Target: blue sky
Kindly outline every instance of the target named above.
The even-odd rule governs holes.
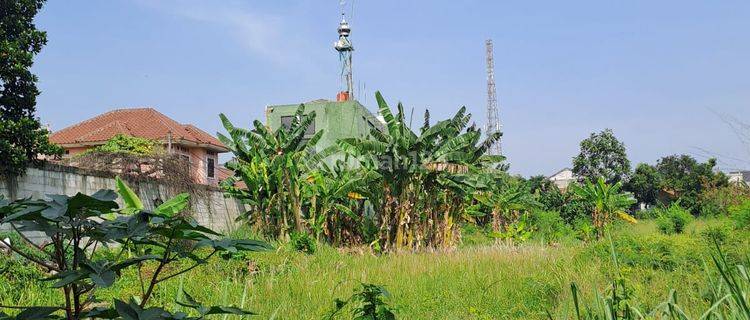
[[[580,141],[594,131],[610,127],[626,145],[631,161],[652,163],[665,154],[688,153],[702,160],[709,154],[717,156],[722,169],[750,169],[750,147],[744,145],[722,118],[733,117],[750,124],[750,2],[745,0],[702,1],[684,0],[644,1],[437,1],[355,0],[353,22],[355,82],[364,89],[357,98],[374,110],[374,90],[380,90],[390,102],[402,101],[408,109],[413,108],[417,124],[428,106],[434,119],[447,117],[465,104],[479,125],[484,125],[486,100],[484,40],[494,39],[497,91],[505,134],[503,146],[513,172],[525,175],[550,174],[570,164]],[[50,0],[36,21],[48,34],[48,44],[37,58],[34,70],[40,78],[39,116],[56,130],[114,108],[152,106],[180,122],[193,123],[211,133],[221,130],[217,114],[224,111],[235,123],[249,126],[253,119],[263,118],[263,106],[334,98],[339,86],[338,56],[332,47],[339,18],[338,0],[275,1],[119,0]]]

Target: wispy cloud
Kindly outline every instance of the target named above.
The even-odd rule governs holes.
[[[238,44],[253,54],[259,55],[266,59],[279,63],[288,63],[294,58],[284,46],[279,40],[284,32],[284,24],[281,17],[274,15],[260,12],[249,7],[244,3],[233,0],[212,1],[206,0],[134,0],[139,5],[194,21],[214,24],[222,27],[227,30],[228,34],[236,40]]]

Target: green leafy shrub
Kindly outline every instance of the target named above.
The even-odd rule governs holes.
[[[530,218],[530,222],[532,225],[535,232],[535,236],[541,237],[545,242],[553,242],[559,240],[564,237],[570,235],[574,232],[569,225],[568,226],[557,211],[552,211],[538,210],[533,213]]]
[[[717,242],[721,244],[725,243],[730,236],[731,230],[724,224],[712,224],[707,226],[700,233],[701,237],[708,243],[712,243]]]
[[[701,202],[699,208],[699,215],[702,217],[715,217],[720,216],[725,213],[726,209],[722,207],[719,203],[710,201],[706,202]]]
[[[307,233],[303,232],[294,232],[290,234],[290,244],[294,250],[302,252],[309,254],[313,254],[317,249],[317,247],[315,239]]]
[[[659,231],[665,234],[678,234],[683,232],[687,226],[693,219],[692,215],[687,210],[682,208],[679,204],[674,203],[665,209],[659,209],[659,215],[656,221]]]
[[[689,237],[678,237],[659,234],[650,234],[645,236],[631,233],[624,233],[614,238],[613,245],[617,253],[617,259],[622,265],[659,270],[673,271],[676,267],[684,267],[701,268],[704,262],[700,253],[705,253],[706,244],[697,239]],[[611,245],[603,240],[591,246],[589,254],[604,260],[611,257],[612,252]]]
[[[114,319],[188,319],[184,313],[171,313],[162,308],[147,306],[158,284],[190,271],[206,262],[216,253],[243,251],[263,251],[271,249],[267,243],[253,240],[216,239],[220,234],[198,224],[194,219],[183,213],[188,205],[189,195],[181,194],[163,203],[152,211],[145,210],[142,202],[122,180],[116,177],[116,186],[125,207],[120,209],[116,201],[117,195],[113,190],[100,190],[91,195],[49,195],[49,200],[37,200],[25,199],[13,202],[0,200],[0,224],[7,224],[23,232],[45,232],[50,242],[47,246],[28,246],[40,252],[38,256],[24,253],[17,242],[9,244],[10,249],[24,258],[27,263],[55,272],[44,280],[52,280],[52,288],[62,291],[66,301],[65,305],[37,307],[12,307],[21,310],[16,319],[76,319],[91,318]],[[93,292],[113,286],[127,269],[137,269],[142,287],[141,294],[126,302],[115,298],[112,304],[99,302]],[[202,306],[186,294],[187,302],[178,302],[182,306],[194,309],[203,317],[210,314],[251,315],[251,312],[224,306]],[[117,244],[119,253],[114,256],[104,253],[112,244]],[[0,312],[0,319],[8,319],[7,315]],[[146,275],[144,269],[153,270]],[[50,253],[46,247],[53,248]]]
[[[659,208],[657,207],[651,207],[644,210],[639,210],[635,212],[634,216],[638,219],[654,219],[658,218],[659,212]]]
[[[461,227],[461,244],[464,246],[473,246],[487,244],[491,244],[494,240],[489,235],[491,231],[472,223],[464,223]]]
[[[520,220],[510,224],[506,226],[504,231],[492,232],[491,236],[495,238],[507,241],[510,243],[516,244],[526,242],[532,235],[532,231],[525,219]]]
[[[589,218],[578,218],[573,222],[574,230],[576,237],[580,240],[585,241],[589,241],[596,238],[596,230]]]
[[[120,134],[118,134],[111,138],[104,144],[92,149],[86,153],[94,152],[109,153],[122,153],[143,156],[151,155],[159,151],[159,144],[154,140]]]
[[[735,224],[738,229],[750,229],[750,200],[745,200],[742,204],[729,207],[729,211],[730,217],[734,220]]]
[[[703,190],[699,197],[700,216],[714,216],[729,215],[729,209],[733,206],[741,205],[745,201],[750,200],[750,188],[743,185],[729,184],[731,185],[720,187],[713,187]]]
[[[334,309],[326,319],[333,319],[336,314],[343,310],[349,305],[352,309],[352,319],[365,320],[392,320],[396,319],[395,314],[391,307],[385,302],[384,298],[388,298],[390,295],[384,287],[378,285],[362,283],[359,291],[355,293],[346,300],[336,299]]]

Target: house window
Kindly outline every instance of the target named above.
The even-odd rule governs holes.
[[[291,126],[293,116],[282,116],[281,119],[281,125],[283,128],[288,130]]]
[[[214,178],[215,176],[215,159],[211,158],[207,158],[207,177],[210,178]]]
[[[291,124],[294,117],[295,116],[282,116],[281,119],[281,126],[287,130],[291,128]],[[315,134],[315,121],[312,121],[310,125],[308,127],[305,133],[305,135],[311,135]]]

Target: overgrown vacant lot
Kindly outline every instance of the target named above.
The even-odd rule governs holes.
[[[532,241],[517,246],[497,245],[477,234],[468,234],[464,237],[478,243],[449,252],[391,254],[380,256],[350,250],[343,252],[330,247],[321,247],[312,255],[297,252],[283,246],[276,251],[214,260],[209,264],[168,282],[156,292],[154,304],[179,309],[173,302],[180,299],[180,287],[201,301],[242,306],[259,313],[259,318],[294,319],[322,319],[332,310],[334,298],[347,299],[363,282],[383,285],[392,295],[385,300],[396,309],[398,317],[405,319],[546,319],[548,310],[556,319],[572,317],[571,282],[576,282],[583,293],[584,303],[592,303],[595,292],[604,293],[616,273],[608,239],[589,244],[571,240],[552,245],[543,245]],[[671,288],[678,289],[679,303],[694,315],[709,306],[704,296],[708,279],[717,277],[712,268],[711,254],[715,252],[705,230],[716,230],[726,222],[719,220],[699,220],[689,226],[684,234],[667,236],[656,233],[654,222],[646,221],[634,226],[624,225],[615,228],[612,237],[621,271],[632,291],[634,301],[646,309],[664,301]],[[62,298],[53,290],[41,290],[49,283],[32,280],[17,269],[12,273],[5,272],[0,284],[0,305],[45,305]],[[731,261],[746,262],[750,249],[750,234],[725,231],[723,249]],[[126,299],[140,291],[137,274],[127,274],[115,287],[99,293],[99,298],[106,301],[115,297]],[[340,318],[349,318],[345,312]]]

